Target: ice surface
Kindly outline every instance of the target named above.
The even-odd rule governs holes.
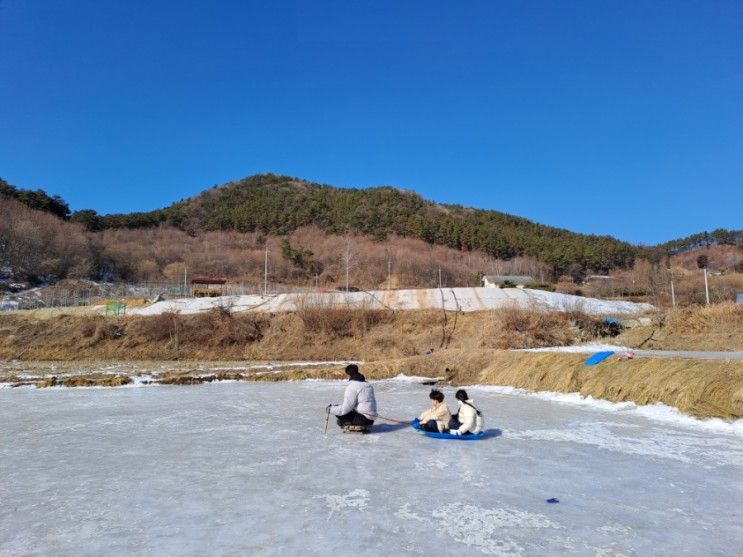
[[[482,555],[736,555],[743,549],[743,437],[735,427],[710,429],[702,422],[640,413],[642,407],[583,403],[575,399],[553,400],[521,392],[473,387],[467,390],[484,413],[491,437],[471,444],[424,437],[405,426],[378,421],[369,435],[342,434],[332,421],[323,436],[324,405],[342,400],[343,381],[307,381],[282,383],[217,383],[193,386],[110,389],[0,390],[0,555]],[[429,387],[407,379],[374,382],[381,415],[409,419],[426,407]],[[446,388],[447,403],[453,401],[453,389]],[[560,504],[545,503],[554,496]]]

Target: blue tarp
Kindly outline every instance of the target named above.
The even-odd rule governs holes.
[[[611,356],[615,351],[602,351],[594,354],[585,361],[585,365],[593,365],[597,364]]]

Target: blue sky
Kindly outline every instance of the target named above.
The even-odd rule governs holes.
[[[652,244],[715,228],[743,228],[743,3],[729,1],[607,2],[529,1],[413,2],[221,2],[0,0],[0,177],[21,188],[41,188],[64,197],[74,210],[92,208],[102,213],[147,210],[164,206],[217,184],[261,172],[276,172],[343,187],[392,185],[413,190],[434,201],[498,210],[579,232],[605,234],[636,243]]]

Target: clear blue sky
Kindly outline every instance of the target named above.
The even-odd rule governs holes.
[[[253,2],[0,0],[0,177],[21,188],[41,188],[64,197],[74,210],[92,208],[102,213],[155,209],[229,180],[269,171],[345,187],[392,185],[412,189],[430,200],[498,210],[579,232],[605,234],[636,243],[652,244],[714,228],[743,228],[743,1],[477,1]]]

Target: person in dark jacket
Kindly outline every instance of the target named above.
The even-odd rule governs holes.
[[[350,426],[360,426],[369,427],[373,424],[377,414],[376,401],[373,387],[366,381],[364,375],[360,373],[357,365],[351,364],[345,368],[349,383],[345,391],[343,404],[337,405],[329,405],[329,412],[336,416],[338,425],[342,428]]]

